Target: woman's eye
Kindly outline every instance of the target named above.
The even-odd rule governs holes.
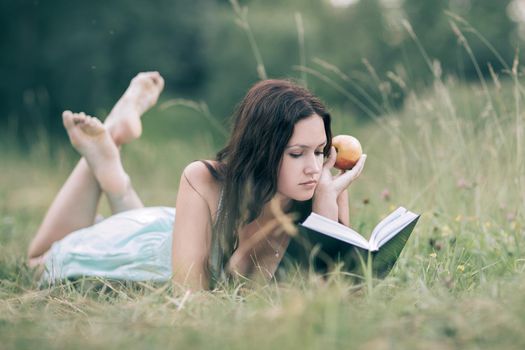
[[[317,156],[322,155],[324,155],[324,152],[322,151],[316,151],[315,153]]]
[[[294,154],[292,153],[288,155],[292,156],[290,157],[296,158],[300,157],[302,154]]]

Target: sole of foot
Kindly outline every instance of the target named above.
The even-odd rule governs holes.
[[[109,194],[120,195],[127,191],[129,184],[129,178],[123,169],[118,148],[105,127],[101,121],[84,113],[73,113],[70,111],[63,112],[63,124],[67,131],[72,145],[86,160],[103,191]]]
[[[158,98],[164,87],[164,80],[158,72],[142,72],[132,79],[128,88],[109,114],[105,121],[106,126],[113,139],[117,145],[128,143],[137,138],[142,134],[142,129],[141,116],[149,109],[156,104]]]

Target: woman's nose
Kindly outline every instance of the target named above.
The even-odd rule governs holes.
[[[319,158],[314,155],[309,157],[308,156],[308,160],[304,170],[306,174],[314,174],[319,173],[322,167],[322,158],[320,161]]]

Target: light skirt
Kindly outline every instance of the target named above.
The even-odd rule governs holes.
[[[169,280],[171,276],[172,233],[175,216],[175,208],[163,207],[148,207],[123,212],[112,216],[92,226],[73,232],[51,246],[45,260],[45,267],[41,281],[51,283],[58,280],[75,278],[85,276],[91,276],[122,280],[139,281],[153,281],[160,282]]]

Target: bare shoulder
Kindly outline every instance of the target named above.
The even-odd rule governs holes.
[[[199,186],[203,189],[210,186],[218,186],[218,183],[211,173],[207,166],[201,161],[194,161],[186,166],[183,173],[187,179],[194,185]],[[206,160],[206,162],[215,168],[216,166],[216,161]]]
[[[195,182],[199,182],[203,183],[211,181],[212,177],[208,169],[205,164],[201,161],[194,161],[187,165],[184,170],[184,173],[190,180],[194,180]]]
[[[216,202],[217,204],[220,188],[220,186],[217,180],[213,177],[208,168],[202,161],[194,161],[185,167],[181,181],[187,181],[190,187],[194,190],[207,201],[211,213],[215,212]],[[216,162],[209,159],[208,164],[214,167],[216,166]]]

